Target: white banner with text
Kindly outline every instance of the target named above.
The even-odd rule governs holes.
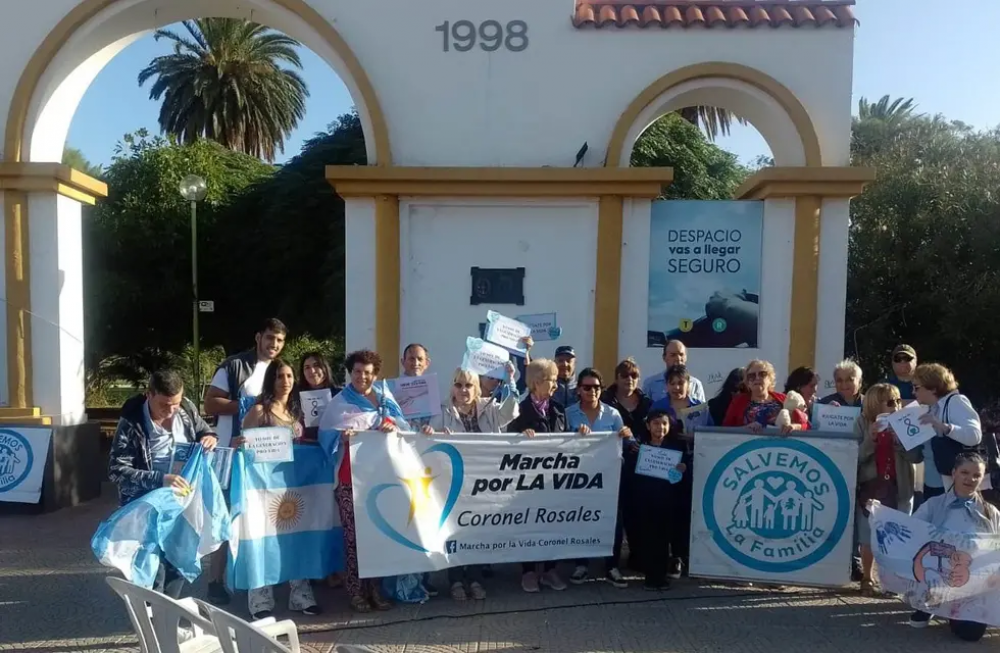
[[[363,432],[351,439],[350,452],[360,577],[368,578],[432,571],[461,565],[602,557],[612,555],[621,464],[621,443],[614,434],[568,435],[540,435],[531,439],[518,435],[454,434],[435,436]]]
[[[743,431],[706,427],[697,432],[694,466],[690,572],[692,576],[836,587],[847,584],[850,580],[854,503],[858,445],[851,434],[808,432],[793,436],[753,435]]]

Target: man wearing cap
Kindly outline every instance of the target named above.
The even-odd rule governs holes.
[[[576,390],[575,367],[576,354],[572,346],[564,345],[556,348],[554,359],[558,369],[557,388],[552,398],[565,408],[578,402],[578,398]]]
[[[917,366],[917,359],[915,349],[907,344],[900,344],[893,349],[891,357],[893,371],[886,381],[898,389],[904,404],[915,400],[912,381],[912,376]]]
[[[665,364],[665,370],[646,378],[642,385],[642,390],[654,402],[664,399],[668,395],[667,388],[666,370],[675,365],[687,365],[687,349],[683,342],[676,340],[671,340],[666,343],[663,352],[663,360]],[[699,403],[703,403],[707,400],[702,382],[694,376],[690,376],[689,391],[690,398]]]

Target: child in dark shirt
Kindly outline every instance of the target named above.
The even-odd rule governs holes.
[[[670,418],[666,411],[654,409],[647,416],[649,440],[643,445],[676,450],[682,453],[681,462],[674,468],[681,476],[679,482],[673,483],[664,479],[637,473],[633,481],[633,503],[640,514],[641,534],[638,542],[639,554],[645,573],[645,589],[653,591],[670,588],[670,578],[679,578],[688,557],[690,533],[690,519],[692,488],[692,441],[682,436],[680,424]]]

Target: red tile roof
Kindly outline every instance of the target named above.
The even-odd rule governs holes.
[[[749,27],[853,27],[856,23],[852,8],[855,0],[577,0],[573,23],[575,27],[641,27],[680,28],[699,27],[718,28]]]

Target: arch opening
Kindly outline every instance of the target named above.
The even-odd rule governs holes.
[[[303,0],[175,0],[165,6],[156,0],[87,0],[69,14],[39,47],[20,79],[8,116],[4,158],[8,161],[59,162],[61,158],[72,121],[82,98],[102,69],[119,53],[137,40],[157,29],[186,20],[208,17],[240,18],[258,23],[294,38],[328,64],[345,84],[358,112],[365,138],[368,165],[391,165],[391,151],[384,116],[370,81],[346,43],[333,27]]]
[[[753,69],[735,64],[710,63],[696,65],[673,72],[653,82],[624,111],[615,127],[609,142],[606,165],[613,167],[629,167],[634,143],[657,119],[669,113],[695,106],[709,106],[727,110],[751,124],[761,135],[770,148],[776,167],[822,166],[818,136],[806,110],[790,91],[775,80]]]

